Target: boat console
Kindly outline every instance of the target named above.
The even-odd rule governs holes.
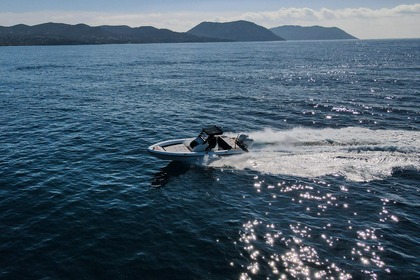
[[[189,148],[194,152],[199,152],[208,151],[213,149],[217,147],[217,150],[224,150],[237,149],[238,147],[247,152],[248,151],[248,147],[252,145],[253,141],[248,135],[244,134],[239,134],[233,142],[231,138],[226,136],[222,136],[223,132],[218,126],[212,126],[203,128],[200,134],[189,144]]]
[[[189,145],[192,151],[196,152],[200,152],[210,150],[216,147],[217,141],[216,137],[223,134],[223,132],[219,127],[215,126],[209,126],[211,127],[207,127],[203,128],[201,132]]]

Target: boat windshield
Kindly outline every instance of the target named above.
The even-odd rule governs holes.
[[[199,136],[200,137],[205,141],[207,141],[208,137],[208,135],[203,131],[202,131]]]

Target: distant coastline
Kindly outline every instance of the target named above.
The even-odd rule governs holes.
[[[31,26],[21,24],[13,26],[7,27],[0,26],[0,46],[50,45],[75,45],[98,44],[128,44],[157,43],[179,43],[204,42],[272,41],[293,40],[326,40],[357,39],[357,38],[336,27],[331,28],[321,27],[281,26],[274,28],[268,29],[251,22],[242,20],[233,22],[221,23],[203,22],[186,32],[175,32],[168,29],[160,29],[150,26],[145,26],[132,28],[128,26],[100,26],[94,27],[84,24],[73,25],[60,23],[47,23]]]
[[[306,27],[291,25],[284,25],[286,26],[281,26],[270,29],[273,33],[288,40],[341,40],[358,39],[343,30],[339,28],[335,27],[331,27],[313,26]]]

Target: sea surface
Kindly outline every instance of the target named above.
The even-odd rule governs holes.
[[[164,44],[125,45],[0,47],[0,279],[420,279],[420,40],[356,40],[351,41]],[[163,140],[196,136],[203,126],[220,125],[227,134],[248,133],[256,142],[249,153],[224,159],[207,158],[199,163],[184,164],[156,159],[147,153],[147,146]]]

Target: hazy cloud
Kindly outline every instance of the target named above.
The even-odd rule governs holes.
[[[277,11],[273,11],[254,13],[246,13],[243,15],[250,18],[269,19],[273,21],[289,19],[295,20],[297,19],[312,20],[341,19],[373,18],[396,17],[411,15],[414,16],[420,16],[420,4],[415,4],[413,5],[402,5],[392,8],[373,9],[365,8],[350,8],[333,10],[324,8],[318,10],[307,8],[283,8]]]
[[[353,35],[360,38],[408,38],[413,37],[420,38],[420,4],[415,4],[411,5],[400,5],[393,8],[372,9],[366,8],[350,8],[333,10],[325,8],[320,9],[300,8],[285,8],[275,11],[245,13],[237,17],[255,22],[266,27],[274,27],[287,24],[308,26],[312,25],[335,26],[342,28]]]

